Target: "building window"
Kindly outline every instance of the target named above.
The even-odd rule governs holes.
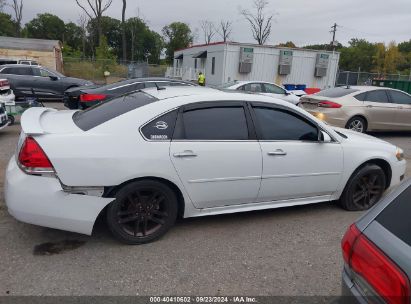
[[[197,58],[196,57],[194,63],[194,67],[196,70],[198,66],[197,63]]]
[[[215,57],[212,57],[212,69],[211,74],[214,75],[215,73]]]

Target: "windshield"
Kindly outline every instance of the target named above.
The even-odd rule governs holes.
[[[53,75],[57,76],[58,77],[66,77],[66,76],[54,70],[51,70],[44,67],[41,67],[42,69],[48,72]]]
[[[359,90],[355,89],[344,87],[338,87],[334,88],[326,89],[315,94],[313,95],[331,98],[337,98],[345,96],[358,91]]]

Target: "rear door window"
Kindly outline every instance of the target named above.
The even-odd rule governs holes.
[[[410,200],[411,196],[411,185],[395,199],[376,217],[376,221],[404,242],[411,246],[411,222],[410,218],[411,210],[411,204]]]
[[[284,89],[279,87],[272,84],[263,84],[266,93],[279,94],[284,94],[287,92]]]
[[[242,106],[229,106],[225,107],[215,107],[203,108],[185,111],[183,114],[183,119],[184,133],[183,138],[187,140],[248,140],[249,136],[246,117],[244,109]]]
[[[411,105],[411,96],[405,93],[397,91],[388,91],[390,95],[391,99],[391,102],[397,104],[406,104]]]
[[[365,101],[379,103],[389,103],[388,94],[387,96],[386,90],[373,90],[375,91],[371,91],[367,92],[366,99]]]
[[[126,113],[153,102],[157,101],[159,100],[150,95],[143,92],[139,92],[137,93],[131,94],[124,97],[115,98],[107,102],[99,104],[84,111],[80,111],[76,112],[73,116],[73,121],[78,127],[84,131],[87,131],[108,121]]]
[[[263,89],[262,84],[258,83],[250,83],[243,86],[243,90],[248,91],[246,92],[259,93],[264,92],[264,87]]]

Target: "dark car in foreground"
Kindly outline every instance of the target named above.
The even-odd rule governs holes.
[[[8,64],[0,66],[0,77],[8,80],[13,91],[16,97],[16,101],[22,100],[28,97],[32,97],[34,91],[36,96],[35,97],[42,101],[61,101],[66,90],[70,88],[92,85],[92,82],[85,80],[71,77],[67,77],[57,71],[51,70],[41,66],[22,64]]]
[[[349,227],[342,241],[342,247],[344,262],[344,268],[342,278],[342,284],[343,302],[352,303],[410,303],[411,252],[411,178],[388,195],[354,224]]]
[[[85,109],[95,105],[103,101],[125,94],[142,89],[151,87],[182,86],[197,86],[194,83],[185,81],[167,78],[136,78],[125,80],[111,84],[102,86],[97,86],[73,88],[66,91],[64,95],[64,105],[70,109]]]

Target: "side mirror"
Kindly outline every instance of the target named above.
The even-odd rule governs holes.
[[[57,81],[59,78],[56,76],[54,76],[50,75],[49,78],[53,81]]]
[[[291,92],[287,91],[285,91],[285,95],[288,96],[292,94]]]
[[[321,130],[319,132],[319,142],[324,143],[328,143],[332,142],[332,138],[329,135],[329,134]]]

